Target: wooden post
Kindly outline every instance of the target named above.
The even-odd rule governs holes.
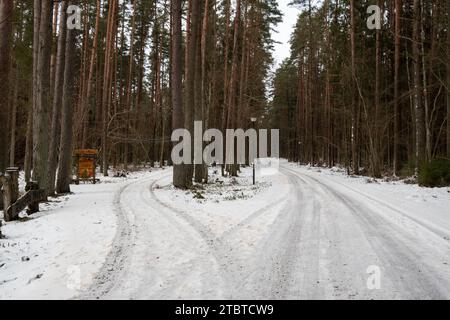
[[[93,184],[96,184],[96,158],[94,158],[93,163],[94,163],[93,166],[94,166],[93,173]]]
[[[253,162],[253,185],[257,184],[256,183],[256,177],[255,166],[255,162]]]
[[[3,192],[4,220],[7,222],[12,221],[12,216],[11,218],[9,213],[7,209],[11,206],[12,202],[12,180],[8,173],[1,177],[1,179],[3,186]]]
[[[4,175],[1,171],[0,173],[0,210],[3,210],[4,209],[3,202],[3,183]]]
[[[75,174],[76,178],[75,183],[77,186],[79,183],[80,178],[79,175],[79,157],[78,153],[75,157],[76,165],[76,170]]]
[[[38,212],[39,212],[39,202],[31,202],[28,206],[27,212],[28,214],[32,214]],[[37,182],[33,181],[31,181],[27,184],[26,189],[26,191],[30,191],[39,190],[39,186]]]

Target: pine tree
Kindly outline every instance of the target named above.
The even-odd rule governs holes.
[[[0,92],[2,93],[0,96],[0,124],[2,128],[6,128],[8,123],[8,112],[10,73],[10,54],[11,48],[12,26],[13,4],[13,0],[2,0],[0,3]],[[8,143],[7,139],[8,135],[2,129],[0,136],[0,172],[4,171],[7,165],[8,159]]]

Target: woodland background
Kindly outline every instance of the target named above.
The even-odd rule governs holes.
[[[278,128],[281,134],[281,155],[289,160],[316,165],[343,165],[353,174],[408,176],[438,171],[438,182],[449,183],[450,179],[450,33],[450,1],[401,0],[379,1],[332,0],[316,1],[295,0],[292,5],[301,10],[291,41],[291,55],[272,73],[273,27],[283,19],[275,0],[154,0],[0,0],[0,172],[10,164],[24,167],[26,180],[37,180],[49,195],[70,191],[73,149],[98,148],[101,154],[101,170],[106,176],[110,167],[126,168],[143,163],[162,165],[170,160],[172,130],[178,128],[192,129],[194,120],[204,121],[204,128]],[[207,182],[206,165],[174,167],[174,185],[181,188],[190,188],[193,182]],[[373,31],[367,28],[367,6],[377,3],[382,9],[382,29]],[[66,29],[67,8],[77,4],[82,10],[82,30]],[[238,174],[238,166],[227,166],[224,171],[232,175]]]

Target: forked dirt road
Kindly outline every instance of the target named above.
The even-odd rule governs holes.
[[[96,299],[353,299],[450,299],[450,230],[433,226],[409,216],[406,211],[371,195],[364,194],[351,187],[339,184],[324,177],[283,165],[280,173],[289,185],[289,192],[277,206],[269,200],[264,209],[243,214],[240,223],[219,234],[215,232],[208,221],[203,220],[187,207],[183,210],[160,198],[158,194],[159,186],[170,183],[171,171],[166,171],[128,185],[116,196],[116,203],[119,226],[114,244],[105,264],[88,291],[84,292],[79,298]],[[249,228],[258,232],[257,242],[242,246],[236,244],[245,242]],[[370,270],[379,270],[379,289],[367,285],[372,281]],[[259,226],[267,215],[275,216],[269,228]]]

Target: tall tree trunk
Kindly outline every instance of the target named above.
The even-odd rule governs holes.
[[[354,174],[359,174],[358,151],[357,145],[358,125],[358,105],[355,92],[355,89],[353,89],[352,100],[351,138],[352,169]],[[350,3],[351,27],[351,33],[350,37],[351,41],[351,70],[353,82],[356,84],[356,45],[355,40],[356,35],[355,12],[355,4],[354,0],[351,0]]]
[[[313,36],[314,30],[313,31],[312,9],[312,1],[308,0],[308,42],[309,40],[308,49],[308,66],[307,77],[308,81],[307,86],[307,113],[308,119],[307,121],[309,136],[307,143],[309,151],[310,162],[313,166],[315,162],[315,127],[314,123],[315,119],[315,109],[313,105],[314,94],[313,87],[315,84],[316,71],[315,68],[315,45]]]
[[[33,122],[34,110],[36,110],[37,100],[37,84],[38,70],[37,66],[39,51],[39,30],[41,14],[41,4],[42,4],[40,0],[34,0],[33,11],[33,31],[34,29],[33,38],[33,64],[32,87],[32,104],[28,113],[27,127],[26,142],[26,149],[24,165],[25,177],[25,181],[28,182],[31,180],[31,171],[33,166],[34,142],[34,126]]]
[[[66,21],[67,19],[67,1],[63,0],[61,4],[61,12],[59,24],[59,31],[57,49],[57,54],[55,70],[55,79],[53,99],[53,105],[52,120],[50,138],[48,160],[49,167],[48,174],[48,179],[49,183],[48,188],[48,195],[53,195],[55,192],[55,180],[58,158],[60,139],[60,112],[62,100],[65,68],[65,56],[67,25]]]
[[[56,59],[57,51],[56,53],[57,48],[53,48],[52,50],[51,57],[50,78],[50,91],[52,95],[54,92],[55,77],[56,67]],[[57,34],[59,10],[60,6],[59,7],[60,3],[59,1],[54,1],[53,15],[52,26],[52,39],[55,39]]]
[[[233,41],[232,62],[230,77],[228,97],[228,107],[227,128],[236,128],[236,89],[238,77],[238,39],[239,29],[241,14],[241,0],[237,0],[235,17],[234,24],[234,37]],[[238,172],[238,168],[237,163],[227,164],[229,168],[229,172],[231,176],[237,176]],[[236,160],[236,154],[235,157]]]
[[[224,85],[223,92],[223,105],[222,124],[222,128],[225,129],[227,128],[228,109],[228,83],[229,85],[228,76],[228,66],[229,46],[230,28],[231,4],[231,0],[226,0],[225,7],[224,6],[225,12],[225,31],[224,40],[225,44],[224,55],[224,72],[223,74],[224,78],[223,87]]]
[[[75,29],[68,29],[66,37],[65,56],[64,79],[61,124],[61,131],[60,152],[58,166],[58,173],[56,187],[56,191],[59,193],[66,193],[70,192],[71,172],[71,163],[73,132],[73,114],[75,102],[75,82],[76,77],[74,68],[75,66],[75,53],[76,31]]]
[[[77,103],[75,108],[75,112],[80,115],[74,120],[74,137],[82,136],[82,131],[84,118],[84,107],[83,103],[86,89],[86,82],[88,70],[87,70],[89,65],[88,61],[89,49],[89,19],[90,5],[87,0],[82,0],[84,3],[84,7],[87,13],[82,16],[83,33],[82,40],[80,59],[81,60],[77,74],[78,91],[77,98]]]
[[[423,0],[420,0],[420,5],[422,9],[422,12],[420,20],[421,48],[422,77],[423,104],[424,110],[424,115],[425,137],[425,156],[427,161],[431,160],[432,153],[431,146],[431,139],[430,118],[430,114],[428,96],[428,90],[427,75],[426,66],[425,47],[426,36],[424,27],[425,19],[425,11],[426,9],[423,3]]]
[[[0,0],[0,94],[0,125],[3,129],[7,127],[8,119],[8,112],[10,73],[10,58],[12,26],[13,2],[12,0]],[[8,134],[5,132],[0,132],[0,172],[4,171],[7,165],[8,153],[7,142]]]
[[[195,121],[201,121],[203,130],[205,130],[205,85],[204,80],[205,76],[206,42],[207,33],[209,10],[209,0],[204,1],[203,15],[203,19],[200,30],[199,35],[200,40],[198,42],[199,49],[197,54],[196,83],[196,100]],[[200,183],[207,182],[208,175],[208,171],[207,167],[202,158],[202,164],[195,165],[195,182]]]
[[[101,4],[101,0],[97,0],[96,18],[94,36],[91,52],[89,69],[88,74],[86,86],[86,90],[82,100],[82,130],[81,147],[86,149],[87,137],[88,126],[89,120],[89,105],[92,88],[93,81],[92,81],[97,54],[98,42],[100,24]]]
[[[195,84],[196,64],[198,49],[198,39],[200,20],[200,0],[191,0],[192,6],[190,27],[189,34],[189,39],[187,47],[188,52],[187,54],[185,96],[185,127],[192,135],[194,131],[195,96],[196,82]],[[193,171],[194,167],[192,163],[185,166],[186,168],[185,172],[186,176],[185,184],[189,189],[192,185]]]
[[[133,14],[131,24],[131,34],[130,45],[128,73],[127,85],[126,94],[126,105],[127,109],[132,110],[131,103],[132,84],[133,76],[134,54],[134,47],[136,16],[136,0],[133,0],[132,7],[133,5]]]
[[[109,115],[111,96],[112,63],[115,39],[115,34],[114,30],[117,2],[117,0],[111,0],[108,13],[106,41],[105,43],[106,47],[104,63],[103,91],[102,96],[102,163],[103,175],[108,177],[108,139]]]
[[[326,144],[326,159],[327,165],[330,169],[332,166],[332,132],[331,107],[332,103],[331,98],[331,80],[330,69],[332,65],[332,48],[331,33],[329,19],[327,19],[327,23],[326,36],[328,43],[327,50],[327,70],[326,74],[325,95],[325,114],[326,124],[325,122],[326,130],[325,129],[327,141]],[[328,16],[331,16],[330,0],[326,0],[326,11]],[[297,139],[296,143],[299,143]]]
[[[182,9],[181,0],[171,0],[172,28],[172,41],[171,82],[171,90],[173,110],[172,117],[172,124],[173,130],[179,129],[184,127],[183,101],[182,100]],[[185,188],[189,187],[188,183],[186,180],[185,164],[177,165],[174,164],[173,173],[173,185],[177,188]]]
[[[222,130],[224,133],[227,128],[227,121],[229,109],[228,104],[228,86],[229,82],[228,77],[229,51],[230,43],[229,45],[230,31],[231,7],[231,0],[226,0],[224,7],[225,23],[224,46],[224,60],[223,83],[223,99],[222,106],[223,104],[222,115]],[[225,175],[225,164],[222,167],[222,175]]]
[[[26,136],[26,143],[25,152],[24,167],[25,181],[26,183],[30,182],[31,178],[32,159],[33,153],[33,109],[31,105],[27,113]]]
[[[208,111],[211,105],[210,101],[207,101],[207,95],[209,98],[210,94],[205,94],[209,87],[206,83],[207,71],[206,63],[207,55],[207,42],[209,33],[208,28],[209,24],[209,20],[211,12],[210,8],[212,0],[206,0],[204,7],[202,28],[201,43],[201,87],[200,91],[202,96],[201,97],[201,108],[203,124],[203,130],[207,130],[209,123],[208,124],[209,113]],[[203,164],[202,167],[202,181],[206,183],[208,182],[208,164],[204,163],[203,158],[202,159]],[[211,53],[215,55],[215,52]],[[214,50],[213,48],[210,50]]]
[[[137,129],[140,132],[144,131],[143,127],[144,123],[140,113],[144,95],[143,81],[144,77],[144,65],[146,53],[145,51],[146,41],[149,33],[145,21],[141,19],[139,34],[140,41],[137,74],[136,99],[133,121],[134,125]],[[135,164],[136,164],[140,157],[141,152],[140,151],[140,147],[133,147],[133,156]],[[143,147],[144,151],[144,156],[149,160],[149,152]],[[144,145],[141,143],[142,147]]]
[[[11,121],[11,130],[10,149],[10,154],[9,165],[12,167],[16,166],[15,159],[16,144],[17,116],[18,103],[19,81],[20,74],[18,64],[16,67],[16,72],[14,82],[13,100],[12,104]]]
[[[379,140],[378,127],[380,104],[380,92],[381,70],[381,30],[377,29],[376,34],[376,65],[375,70],[376,74],[375,79],[375,91],[374,95],[375,105],[374,118],[373,125],[371,126],[369,121],[367,121],[368,125],[368,130],[370,130],[372,126],[373,139],[371,143],[371,152],[370,150],[372,160],[371,171],[373,176],[377,178],[381,176],[381,170],[379,162],[378,145],[379,147],[378,138]],[[381,2],[382,1],[378,0],[377,4],[381,7]],[[371,135],[370,131],[369,135]]]
[[[244,2],[244,10],[242,27],[241,52],[240,74],[239,77],[239,96],[237,106],[238,104],[238,109],[236,123],[237,127],[244,127],[244,123],[248,120],[245,117],[246,113],[244,101],[246,97],[246,88],[247,84],[246,73],[246,66],[247,58],[246,60],[247,46],[248,41],[247,36],[248,29],[247,22],[247,16],[248,6],[247,2]]]
[[[39,49],[37,65],[37,88],[36,103],[34,111],[33,128],[33,180],[37,181],[41,189],[48,190],[48,119],[50,99],[50,66],[52,42],[52,14],[53,6],[50,1],[43,1],[42,4],[39,30],[34,30],[39,33]]]
[[[446,42],[447,68],[447,82],[446,80],[447,90],[447,157],[450,158],[450,32],[449,28],[450,24],[450,1],[447,1],[447,37]]]
[[[399,141],[400,119],[401,119],[400,112],[399,100],[400,96],[400,91],[399,87],[400,83],[399,75],[400,69],[400,61],[401,39],[401,24],[402,4],[402,0],[395,0],[395,33],[394,74],[394,137],[393,160],[393,173],[395,177],[398,173],[399,155]]]
[[[424,113],[422,99],[421,77],[420,68],[421,63],[420,54],[420,40],[421,42],[420,31],[421,17],[420,10],[421,12],[420,0],[414,0],[413,13],[414,11],[413,24],[413,37],[412,44],[413,54],[412,58],[413,60],[413,75],[414,93],[413,91],[414,99],[415,118],[416,134],[416,144],[415,148],[416,158],[416,175],[418,175],[420,166],[425,159],[425,149],[424,151],[425,142]]]
[[[131,32],[130,47],[128,72],[126,94],[126,101],[125,105],[127,109],[127,116],[126,137],[127,141],[125,141],[124,160],[124,167],[126,171],[128,166],[129,148],[129,144],[128,140],[131,123],[131,113],[133,109],[131,98],[132,94],[133,71],[134,59],[134,44],[135,36],[136,14],[136,0],[133,0],[132,7],[133,5],[133,14],[131,24]]]

